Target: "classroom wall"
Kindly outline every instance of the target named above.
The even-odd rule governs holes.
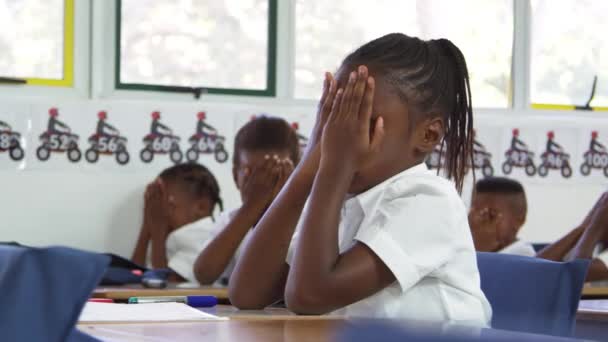
[[[142,193],[146,183],[165,167],[171,165],[167,157],[160,157],[150,164],[141,163],[138,155],[141,148],[141,138],[149,128],[151,110],[161,110],[165,122],[186,140],[193,132],[197,112],[204,109],[208,114],[208,121],[227,136],[227,148],[232,158],[232,138],[237,128],[253,115],[262,113],[285,116],[290,122],[298,122],[304,135],[312,128],[316,105],[309,103],[287,103],[273,100],[263,101],[215,101],[207,103],[203,98],[202,103],[149,101],[95,100],[42,102],[33,100],[0,100],[0,119],[11,121],[14,127],[24,130],[27,156],[24,163],[11,162],[5,152],[0,154],[0,240],[15,241],[36,246],[61,244],[91,250],[112,252],[128,256],[131,252],[141,223]],[[546,130],[554,129],[560,142],[572,155],[573,178],[567,180],[552,173],[546,178],[525,176],[520,170],[513,175],[524,182],[529,198],[529,217],[520,237],[533,241],[549,241],[555,239],[581,221],[586,212],[606,186],[607,182],[604,176],[596,172],[590,177],[582,177],[578,171],[583,151],[588,143],[587,133],[592,129],[598,129],[608,137],[608,130],[604,121],[585,113],[543,112],[504,112],[478,110],[476,116],[477,136],[497,159],[493,162],[496,174],[501,176],[500,165],[504,151],[508,145],[512,127],[518,127],[529,144],[539,151],[544,144]],[[78,163],[69,163],[64,155],[52,155],[50,162],[39,162],[34,155],[38,143],[37,138],[46,123],[48,109],[51,105],[59,108],[62,117],[81,137],[80,144],[83,151],[88,145],[86,139],[93,131],[98,110],[104,109],[109,111],[109,121],[128,136],[131,161],[127,166],[120,167],[109,157],[93,165],[83,159]],[[239,206],[239,197],[232,181],[230,160],[222,165],[208,156],[203,156],[200,160],[218,176],[227,209]],[[470,196],[470,181],[462,196],[466,202]],[[182,140],[182,150],[186,149],[187,143]]]

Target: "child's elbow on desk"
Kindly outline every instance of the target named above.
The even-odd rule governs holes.
[[[285,293],[285,302],[288,309],[293,312],[300,315],[321,315],[327,313],[332,310],[327,308],[327,298],[319,291],[315,291],[312,287],[300,284],[302,285],[297,285],[287,286]]]
[[[247,291],[243,291],[237,288],[230,283],[229,286],[229,298],[231,305],[232,305],[240,310],[261,310],[272,303],[267,303],[262,300],[257,296]]]

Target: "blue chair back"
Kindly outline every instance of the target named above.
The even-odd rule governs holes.
[[[546,247],[550,245],[549,243],[532,243],[533,248],[537,253],[539,252]]]
[[[477,258],[481,281],[481,287],[493,308],[492,328],[564,336],[572,336],[574,329],[576,313],[590,260],[576,260],[569,262],[555,262],[537,258],[495,253],[487,253],[477,252]]]
[[[420,326],[415,322],[365,320],[363,321],[352,321],[336,334],[336,341],[341,342],[413,342],[511,342],[567,342],[580,341],[574,339],[562,337],[535,334],[492,329],[478,328],[467,326],[444,325],[439,323],[434,327],[427,322]]]
[[[10,246],[0,246],[0,336],[3,341],[69,341],[73,342],[94,341],[95,339],[74,329],[82,308],[100,279],[109,261],[109,257],[62,247],[42,248],[30,248]]]

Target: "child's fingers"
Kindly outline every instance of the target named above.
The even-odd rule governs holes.
[[[359,110],[359,119],[365,122],[369,122],[371,121],[373,105],[375,90],[375,79],[371,76],[367,78],[365,90]]]
[[[321,114],[321,122],[324,124],[327,120],[330,114],[337,89],[337,85],[335,80],[331,74],[332,73],[328,73],[329,82],[329,89],[326,97],[323,103]]]
[[[322,107],[328,95],[329,89],[329,83],[328,72],[326,72],[324,76],[324,80],[323,84],[322,95],[319,102]]]
[[[353,94],[350,107],[349,115],[354,115],[355,118],[359,118],[360,110],[363,99],[366,92],[368,76],[368,72],[367,67],[362,65],[357,68],[357,74],[358,72],[357,80],[354,86]]]
[[[342,97],[340,104],[340,109],[339,114],[340,118],[344,118],[348,113],[351,109],[350,107],[352,99],[352,95],[355,83],[357,80],[357,73],[353,71],[349,74],[349,78]]]
[[[287,178],[292,173],[295,167],[292,161],[288,158],[283,160],[283,167],[287,174]]]
[[[335,121],[337,120],[339,116],[340,106],[342,100],[343,94],[343,89],[341,88],[339,89],[338,89],[333,102],[332,107],[328,121]]]

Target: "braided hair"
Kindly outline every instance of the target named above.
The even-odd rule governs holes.
[[[399,33],[391,33],[363,45],[345,58],[343,65],[353,66],[364,65],[373,70],[398,92],[399,97],[409,107],[414,125],[422,118],[437,115],[441,115],[445,123],[445,134],[441,143],[446,149],[445,167],[446,178],[454,180],[457,190],[461,191],[467,167],[472,160],[473,118],[468,70],[464,56],[458,47],[446,39],[430,40],[426,41]]]
[[[200,164],[194,163],[187,163],[172,166],[161,172],[160,177],[163,181],[170,182],[174,182],[182,187],[188,193],[196,199],[208,197],[211,201],[211,212],[215,210],[215,205],[219,205],[220,211],[223,211],[223,202],[220,196],[220,190],[219,185],[215,177],[208,168]]]

